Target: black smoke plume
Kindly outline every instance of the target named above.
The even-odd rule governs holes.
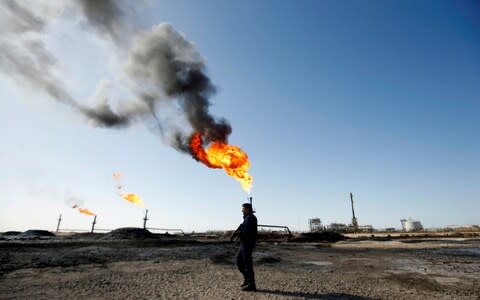
[[[112,108],[109,99],[101,98],[94,107],[87,106],[70,95],[53,71],[57,60],[46,48],[41,35],[44,31],[49,19],[36,14],[26,6],[19,5],[16,1],[7,0],[0,3],[3,13],[13,20],[7,33],[16,37],[16,43],[10,43],[8,39],[0,40],[0,68],[21,82],[26,81],[31,85],[42,90],[56,100],[73,107],[96,126],[105,127],[127,127],[135,121],[143,121],[154,125],[163,136],[168,135],[170,144],[180,151],[190,153],[189,144],[190,137],[193,132],[200,132],[204,142],[220,141],[227,142],[232,128],[225,119],[218,119],[211,115],[209,109],[211,104],[209,99],[214,95],[216,90],[207,74],[203,58],[199,54],[192,43],[170,25],[165,23],[154,26],[151,30],[140,30],[134,22],[125,1],[101,0],[86,0],[74,1],[70,9],[77,13],[81,14],[83,22],[102,38],[113,43],[120,53],[128,53],[124,68],[130,84],[129,88],[133,98],[128,106]],[[164,104],[173,104],[178,108],[187,124],[187,128],[182,124],[173,124],[160,117]],[[30,32],[37,33],[36,37],[31,38]]]

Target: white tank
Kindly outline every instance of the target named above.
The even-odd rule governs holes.
[[[423,230],[423,227],[420,221],[409,219],[407,220],[403,219],[401,220],[402,228],[403,230],[407,232]]]

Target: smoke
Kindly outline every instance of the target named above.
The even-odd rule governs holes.
[[[26,83],[35,88],[41,89],[53,98],[57,100],[68,104],[72,104],[73,100],[67,91],[63,88],[63,84],[56,77],[53,71],[57,62],[56,58],[47,50],[44,43],[42,34],[48,21],[46,17],[35,15],[32,11],[12,0],[0,1],[0,31],[0,70],[13,78],[20,84]]]
[[[65,204],[70,207],[72,208],[83,207],[85,202],[85,201],[77,196],[72,195],[69,193],[68,192],[65,196]]]
[[[119,128],[126,127],[139,120],[151,125],[179,151],[190,153],[189,143],[193,132],[201,133],[204,143],[216,141],[227,142],[232,126],[224,119],[218,119],[211,115],[209,109],[211,104],[209,99],[215,94],[216,90],[207,74],[204,61],[191,42],[169,24],[164,23],[154,26],[149,30],[140,30],[126,1],[100,0],[86,0],[74,1],[70,8],[76,14],[80,13],[83,27],[90,29],[100,37],[113,45],[121,53],[126,53],[126,58],[120,59],[124,69],[129,91],[132,97],[124,106],[112,107],[112,101],[103,95],[95,96],[96,105],[88,106],[77,100],[66,90],[65,86],[55,74],[57,60],[47,49],[43,40],[43,35],[50,19],[34,13],[29,6],[19,4],[11,0],[1,1],[2,15],[8,16],[5,38],[0,40],[0,69],[20,82],[27,82],[32,86],[41,90],[57,101],[68,105],[81,114],[95,126]],[[182,117],[180,122],[172,122],[175,118],[161,116],[168,112],[164,107],[175,107]]]
[[[135,106],[131,106],[130,110],[115,114],[106,101],[94,109],[90,109],[84,112],[99,125],[108,127],[128,125],[132,119],[138,118],[147,119],[155,124],[163,135],[165,126],[156,114],[158,108],[163,102],[177,101],[193,131],[202,133],[206,142],[217,141],[226,142],[232,128],[225,119],[217,120],[209,113],[210,102],[209,98],[215,93],[215,89],[206,73],[203,60],[190,42],[170,25],[165,23],[153,27],[150,31],[140,32],[128,52],[127,75],[133,86],[133,92],[140,103]],[[126,24],[127,14],[117,4],[122,2],[85,0],[77,2],[90,26],[101,34],[111,38],[119,48],[124,45],[120,37],[126,30],[135,27]],[[180,151],[189,151],[189,145],[190,134],[185,135],[183,131],[177,130],[171,134],[174,138],[171,144]]]
[[[8,32],[9,31],[16,33],[35,32],[40,32],[44,30],[45,24],[45,20],[39,16],[35,15],[29,10],[25,7],[20,5],[13,0],[5,0],[1,2],[3,6],[2,12],[10,16],[9,21],[2,25],[2,31]]]
[[[134,20],[137,7],[131,4],[134,3],[142,5],[144,1],[140,0],[135,1],[121,0],[80,0],[78,1],[74,1],[74,5],[79,9],[83,16],[87,26],[95,30],[100,35],[105,38],[110,38],[117,44],[123,44],[128,43],[129,38],[133,35],[134,28],[137,27]]]
[[[129,59],[127,67],[127,73],[139,91],[138,97],[153,108],[160,102],[175,100],[182,109],[188,122],[194,131],[202,133],[207,142],[216,141],[226,141],[228,136],[231,132],[231,127],[225,119],[217,120],[209,113],[210,103],[209,99],[215,92],[215,88],[206,74],[203,60],[192,44],[188,41],[169,24],[161,24],[154,27],[148,32],[141,34],[129,54]],[[176,132],[176,147],[181,150],[187,145],[184,137],[180,132]]]

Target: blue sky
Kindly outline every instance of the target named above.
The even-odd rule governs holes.
[[[219,91],[212,100],[212,114],[229,119],[234,129],[229,142],[240,146],[249,154],[254,182],[252,194],[260,223],[286,225],[297,230],[306,230],[309,217],[319,217],[325,222],[350,222],[349,191],[354,194],[359,223],[381,227],[400,227],[399,219],[410,217],[421,220],[426,227],[480,223],[480,159],[480,120],[480,6],[473,1],[379,1],[375,2],[319,1],[161,1],[140,12],[144,28],[167,21],[193,42],[206,61],[208,72]],[[63,213],[65,228],[88,228],[91,218],[76,213],[65,204],[65,194],[82,198],[86,207],[98,213],[98,228],[140,226],[143,211],[116,196],[111,173],[122,171],[124,184],[143,197],[150,211],[152,227],[198,230],[234,228],[241,220],[240,205],[247,198],[239,184],[220,170],[209,169],[166,145],[142,123],[125,130],[100,129],[89,126],[67,107],[56,103],[40,92],[16,84],[6,74],[0,74],[0,136],[2,140],[0,151],[0,231],[33,228],[55,229],[57,215]],[[80,98],[88,98],[109,65],[110,49],[77,24],[60,19],[47,34],[48,47],[60,58],[69,89]]]

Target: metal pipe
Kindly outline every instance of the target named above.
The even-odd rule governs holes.
[[[97,216],[95,215],[93,220],[91,229],[91,233],[94,233],[94,230],[96,222]]]
[[[146,209],[145,214],[143,221],[144,221],[143,224],[143,229],[146,229],[146,225],[148,218],[148,209]]]
[[[59,232],[59,230],[62,218],[62,214],[60,214],[58,220],[56,231],[57,232]]]
[[[354,208],[353,199],[353,195],[354,194],[350,193],[350,197],[351,201],[352,213],[354,219],[355,217]]]
[[[290,236],[291,236],[291,232],[288,226],[271,225],[256,225],[259,227],[265,227],[278,228],[282,228],[286,230],[287,230],[287,231],[289,235]]]

